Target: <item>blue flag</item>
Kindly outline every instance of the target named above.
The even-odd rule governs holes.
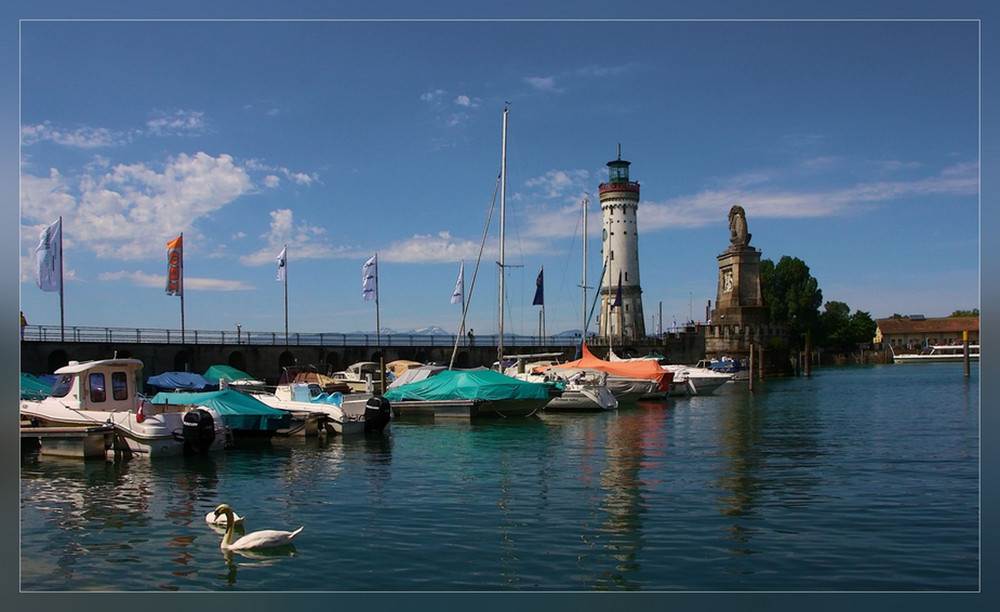
[[[533,305],[544,305],[544,296],[543,269],[542,267],[536,280],[536,290],[533,301]]]

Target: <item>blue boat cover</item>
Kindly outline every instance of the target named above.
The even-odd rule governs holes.
[[[213,385],[202,376],[195,373],[185,372],[166,372],[158,375],[150,376],[147,380],[147,385],[161,389],[191,391],[202,391],[209,388]]]
[[[158,393],[150,400],[155,404],[176,404],[201,406],[213,409],[221,415],[225,423],[234,430],[249,430],[272,431],[290,427],[291,414],[271,407],[248,395],[232,390],[219,391],[196,393]]]
[[[389,389],[383,396],[391,402],[409,400],[438,401],[452,399],[483,399],[495,401],[510,399],[543,399],[549,397],[550,389],[555,386],[551,383],[532,383],[519,380],[491,370],[476,369],[478,370],[447,370],[420,381]]]

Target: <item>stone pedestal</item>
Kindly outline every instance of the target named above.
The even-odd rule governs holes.
[[[763,303],[760,275],[760,251],[750,246],[737,247],[733,246],[718,256],[719,268],[718,286],[716,306],[711,315],[713,324],[745,325],[750,324],[766,324],[769,314]]]

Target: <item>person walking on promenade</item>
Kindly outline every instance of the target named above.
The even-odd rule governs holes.
[[[471,328],[468,333],[469,346],[474,346],[474,336],[473,331]]]
[[[25,341],[24,340],[25,329],[27,325],[27,322],[25,317],[23,311],[20,311],[20,337],[21,341]]]

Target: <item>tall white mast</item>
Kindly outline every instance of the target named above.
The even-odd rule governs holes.
[[[505,198],[506,176],[506,151],[507,129],[507,116],[509,109],[505,107],[503,114],[503,126],[501,172],[501,183],[500,187],[501,193],[500,224],[499,267],[500,278],[499,283],[499,329],[498,352],[498,365],[499,371],[503,372],[503,344],[504,322],[504,288],[505,266]]]
[[[587,220],[587,216],[589,204],[586,194],[583,200],[583,252],[582,281],[581,285],[583,293],[582,300],[582,329],[581,333],[582,341],[586,341],[587,319],[587,234],[588,229]]]

